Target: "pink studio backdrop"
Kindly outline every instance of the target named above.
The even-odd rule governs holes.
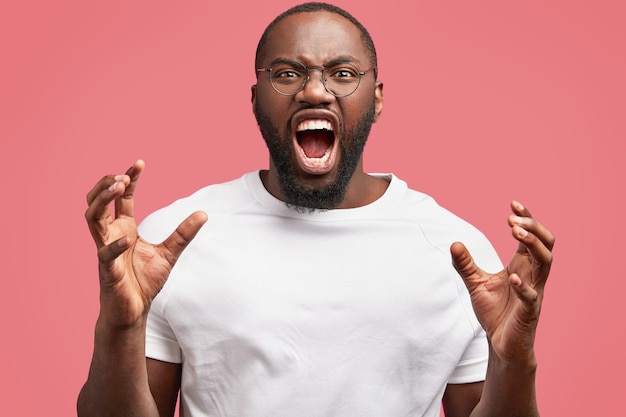
[[[624,344],[623,216],[626,75],[624,9],[621,1],[479,2],[389,1],[383,3],[343,0],[336,3],[354,13],[370,29],[379,50],[380,77],[385,83],[385,110],[368,143],[365,160],[368,171],[392,171],[482,229],[507,261],[515,246],[507,229],[508,202],[515,197],[527,205],[557,236],[554,269],[548,286],[538,338],[538,397],[544,417],[615,415],[623,398]],[[73,416],[76,396],[88,371],[98,300],[96,253],[83,219],[86,192],[105,173],[122,173],[136,158],[146,159],[147,167],[136,196],[138,218],[204,185],[234,178],[249,170],[267,167],[267,157],[249,105],[249,86],[254,83],[253,58],[256,42],[267,22],[294,2],[224,2],[214,6],[207,1],[91,2],[62,0],[5,2],[0,7],[0,114],[2,209],[2,288],[0,292],[2,416]]]

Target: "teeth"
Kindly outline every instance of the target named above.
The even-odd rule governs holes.
[[[297,131],[312,130],[326,130],[333,131],[332,125],[329,121],[325,120],[306,120],[299,123],[297,127]]]

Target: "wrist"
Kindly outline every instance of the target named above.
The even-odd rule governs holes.
[[[537,365],[537,360],[534,347],[534,336],[514,342],[504,343],[493,344],[491,339],[488,339],[489,353],[489,363],[507,368],[535,369]]]
[[[101,290],[100,299],[100,308],[98,318],[98,323],[105,327],[122,331],[130,331],[138,327],[144,326],[147,321],[147,317],[149,312],[149,305],[143,300],[136,297],[124,298],[113,295],[106,294]]]
[[[503,359],[490,350],[487,373],[480,402],[471,414],[473,416],[496,416],[511,415],[513,409],[520,416],[538,416],[536,393],[536,378],[537,362],[533,351],[529,351],[526,355]]]
[[[97,334],[104,334],[112,336],[120,335],[128,335],[136,333],[141,335],[145,334],[147,322],[147,313],[143,314],[136,318],[131,320],[121,320],[115,315],[111,315],[101,310],[96,322],[95,330]]]
[[[505,360],[500,358],[494,354],[490,354],[488,364],[489,362],[488,368],[494,373],[498,375],[505,376],[508,378],[514,378],[518,380],[534,380],[537,369],[537,361],[534,353],[527,356],[513,359],[509,358]]]

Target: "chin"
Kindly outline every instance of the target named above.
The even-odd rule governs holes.
[[[290,207],[299,211],[308,212],[333,209],[339,206],[343,201],[351,179],[360,161],[371,126],[375,119],[375,109],[373,103],[371,108],[366,112],[354,128],[340,133],[334,124],[332,144],[327,145],[327,150],[320,153],[320,159],[326,158],[317,165],[309,160],[319,155],[310,155],[310,150],[302,149],[310,145],[294,145],[293,133],[281,137],[279,131],[265,114],[257,109],[255,113],[260,130],[268,148],[279,182],[285,203]],[[287,126],[286,132],[292,132],[292,121]],[[298,152],[309,153],[304,156],[295,154]],[[301,166],[304,160],[306,165]],[[316,169],[319,165],[323,168]],[[313,163],[314,169],[310,168]]]

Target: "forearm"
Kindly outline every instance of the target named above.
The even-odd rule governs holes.
[[[508,363],[497,358],[491,351],[489,363],[483,390],[480,401],[471,414],[471,417],[499,417],[503,416],[518,417],[538,417],[539,413],[537,408],[535,384],[536,366],[536,360],[534,354],[530,354],[526,360],[513,363]]]
[[[94,351],[88,379],[80,393],[78,400],[78,415],[82,417],[125,416],[158,417],[159,413],[149,387],[145,355],[145,320],[133,327],[118,329],[107,326],[100,317],[96,325]]]

